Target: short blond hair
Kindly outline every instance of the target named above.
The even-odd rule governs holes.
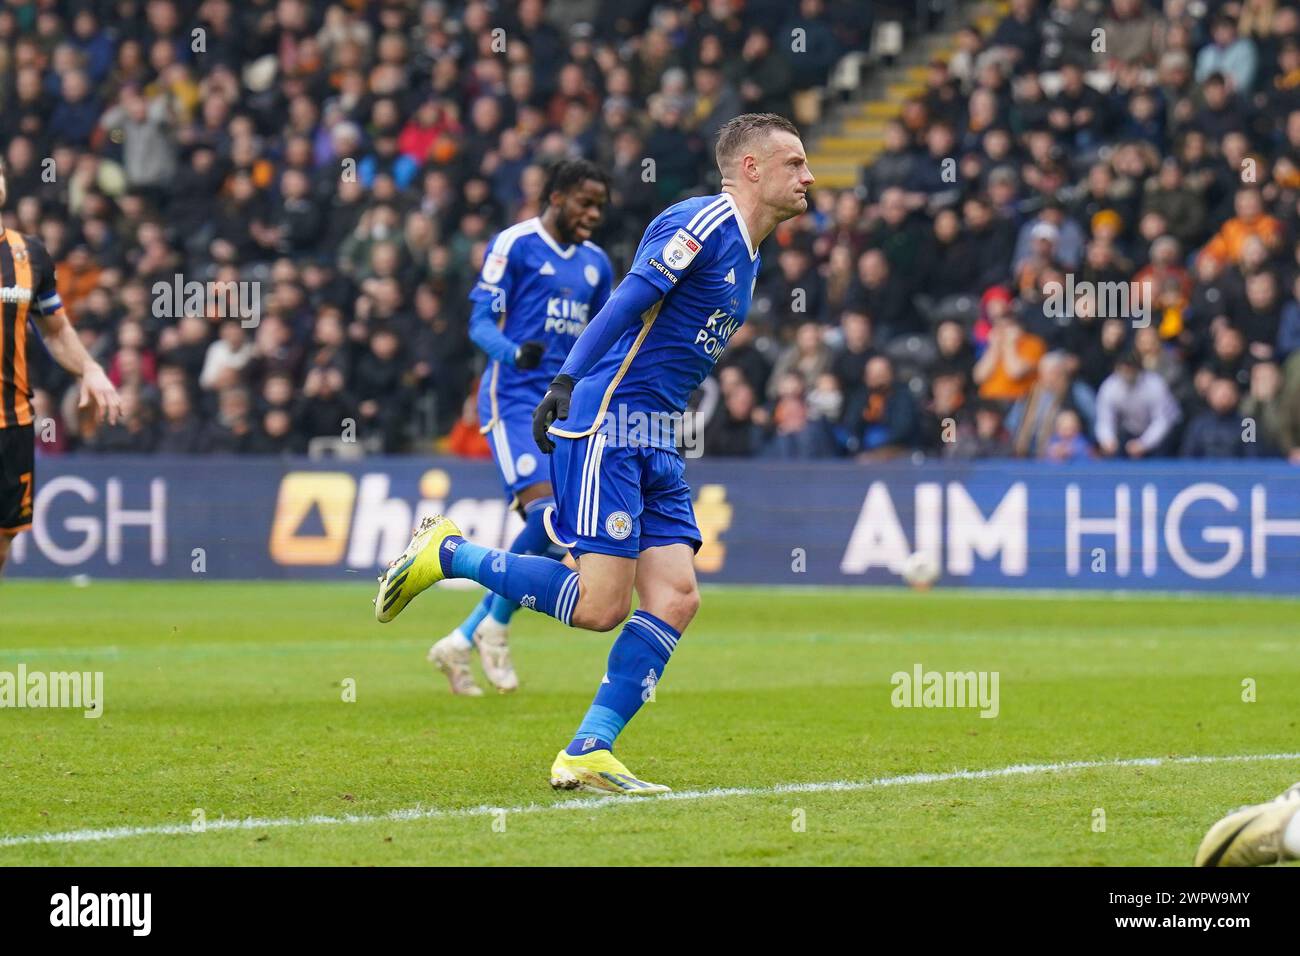
[[[725,175],[728,168],[749,149],[756,139],[775,130],[786,132],[798,137],[798,130],[790,120],[775,113],[749,113],[739,115],[726,122],[720,129],[715,150],[715,157],[719,170]]]

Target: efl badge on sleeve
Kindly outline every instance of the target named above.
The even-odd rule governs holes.
[[[507,259],[505,255],[497,253],[489,253],[484,263],[482,274],[483,281],[489,284],[497,284],[504,275]]]
[[[700,243],[684,229],[679,229],[665,246],[663,251],[664,263],[669,268],[676,271],[682,270],[695,258],[701,247]]]

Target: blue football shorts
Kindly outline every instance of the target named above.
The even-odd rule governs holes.
[[[532,429],[532,408],[521,408],[509,411],[503,410],[485,434],[502,479],[507,497],[514,501],[522,490],[532,485],[550,480],[544,456],[536,446]]]
[[[551,456],[551,478],[557,506],[551,518],[551,532],[576,555],[591,552],[634,558],[648,548],[675,543],[687,543],[697,552],[702,542],[693,509],[691,491],[684,479],[684,459],[675,450],[614,444],[601,432],[581,438],[552,437],[556,447]]]

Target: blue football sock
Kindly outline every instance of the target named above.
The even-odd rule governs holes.
[[[499,595],[492,594],[488,613],[493,620],[503,625],[508,624],[515,612],[519,609],[519,605]]]
[[[502,600],[489,590],[464,621],[456,628],[468,641],[473,642],[475,632],[480,623],[488,616],[496,601]]]
[[[680,635],[675,629],[650,613],[639,609],[632,614],[612,646],[608,659],[606,674],[587,713],[566,752],[574,756],[597,749],[610,749],[621,730],[652,695]]]
[[[525,506],[525,524],[513,541],[509,549],[511,553],[536,555],[547,554],[552,546],[545,529],[543,518],[545,507],[554,505],[554,497],[546,496],[534,500]],[[465,637],[472,641],[474,633],[480,623],[490,614],[493,620],[503,625],[508,624],[512,616],[520,608],[517,603],[490,592],[458,628]]]
[[[499,595],[494,595],[494,601],[489,615],[499,622],[505,624],[520,609],[520,605]],[[551,543],[545,549],[537,554],[562,563],[568,552],[567,548]],[[576,606],[577,597],[574,597],[574,606]],[[569,610],[568,615],[572,616],[572,610]],[[573,594],[577,594],[576,587]]]
[[[579,575],[557,560],[545,556],[519,555],[474,544],[454,534],[443,541],[439,550],[439,559],[444,575],[450,578],[469,578],[516,604],[547,614],[568,625],[579,596]]]
[[[554,507],[554,498],[550,495],[533,500],[524,506],[525,524],[512,543],[509,550],[513,553],[527,555],[549,555],[553,557],[562,557],[563,550],[552,544],[545,528],[544,517],[546,507]],[[491,604],[490,613],[493,619],[502,624],[508,624],[512,616],[519,608],[519,604],[499,596]]]

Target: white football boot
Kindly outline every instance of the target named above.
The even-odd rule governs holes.
[[[1218,821],[1205,836],[1196,854],[1195,865],[1205,867],[1234,867],[1270,865],[1297,858],[1296,835],[1292,830],[1289,849],[1286,837],[1300,809],[1300,782],[1271,802],[1241,808]]]
[[[463,635],[457,630],[431,645],[426,658],[447,676],[453,695],[476,697],[483,695],[483,691],[474,680],[470,665],[472,648],[465,646]]]
[[[488,615],[478,626],[475,632],[475,639],[485,676],[500,693],[511,693],[519,687],[519,680],[513,665],[507,640],[509,626],[502,624]]]

